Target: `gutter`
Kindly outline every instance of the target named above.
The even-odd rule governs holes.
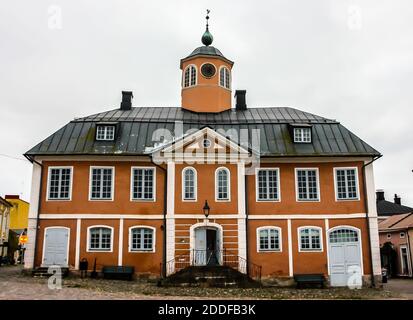
[[[164,171],[164,196],[163,217],[163,242],[162,259],[162,263],[161,278],[165,278],[167,269],[166,262],[166,250],[167,242],[166,244],[167,234],[166,218],[167,210],[167,195],[168,187],[167,180],[168,176],[167,174],[167,170],[154,162],[152,156],[150,156],[151,162],[154,165]]]
[[[371,278],[371,283],[372,287],[375,287],[375,282],[373,270],[373,256],[371,246],[371,240],[370,223],[368,213],[368,202],[367,191],[366,182],[365,169],[366,167],[382,157],[382,155],[380,155],[373,157],[372,160],[362,166],[363,185],[364,203],[366,214],[367,229],[368,233],[368,237],[370,252],[370,258]]]
[[[246,252],[247,276],[251,275],[250,274],[248,266],[249,264],[249,242],[248,229],[249,231],[248,224],[248,184],[247,186],[248,180],[248,176],[244,174],[245,184],[245,223],[246,243]]]
[[[36,222],[36,233],[34,245],[33,267],[34,270],[35,266],[37,254],[37,249],[39,238],[38,231],[40,227],[39,224],[39,216],[41,208],[41,199],[43,180],[43,168],[44,168],[43,164],[37,161],[32,157],[25,154],[24,153],[24,157],[32,163],[35,163],[40,166],[40,182],[39,189],[38,204]]]

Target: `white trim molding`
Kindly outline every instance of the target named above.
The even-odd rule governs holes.
[[[296,167],[295,169],[294,167],[295,177],[295,186],[296,198],[296,202],[305,203],[310,202],[321,202],[320,177],[319,179],[319,168],[317,167]],[[317,199],[299,199],[298,180],[298,173],[299,169],[301,171],[316,171],[317,194]],[[308,189],[307,192],[309,192]]]
[[[356,201],[360,201],[360,194],[358,170],[358,167],[334,167],[333,170],[334,187],[335,193],[335,201],[337,202]],[[356,192],[356,198],[347,198],[339,199],[338,196],[337,176],[337,171],[340,170],[346,170],[344,171],[351,170],[355,170],[355,174]],[[346,185],[346,188],[348,188],[348,185]]]
[[[73,179],[73,174],[74,170],[73,166],[50,166],[48,167],[47,176],[47,180],[46,197],[46,201],[71,201],[72,199]],[[58,198],[50,198],[50,188],[51,170],[54,169],[70,169],[70,180],[68,194],[68,198],[60,198],[60,193]]]
[[[225,166],[221,166],[216,169],[215,172],[214,177],[215,175],[215,201],[218,202],[231,202],[231,174],[230,170],[226,167]],[[222,170],[223,170],[227,172],[227,190],[228,198],[224,199],[219,199],[218,196],[218,172]]]
[[[289,276],[292,277],[293,277],[294,272],[293,263],[293,255],[292,236],[292,232],[291,221],[289,218],[287,221],[288,239],[288,250],[289,268]]]
[[[183,202],[197,202],[197,196],[198,182],[198,178],[197,171],[194,167],[190,166],[189,166],[182,168],[181,177],[181,198]],[[185,181],[186,183],[185,177],[185,173],[190,170],[192,170],[194,175],[194,198],[192,199],[186,199],[185,196],[185,186],[186,188]]]
[[[114,232],[114,227],[106,225],[94,225],[87,227],[87,243],[86,252],[103,252],[101,253],[113,252]],[[110,249],[91,249],[90,246],[90,229],[94,229],[92,228],[106,228],[111,230]]]
[[[113,166],[90,166],[89,173],[89,193],[88,200],[91,201],[114,201],[115,195],[115,189],[114,191],[115,185],[115,167]],[[111,186],[111,198],[92,198],[92,183],[93,169],[112,169]]]
[[[156,179],[157,181],[156,172],[156,167],[152,166],[133,166],[131,167],[130,178],[130,201],[133,202],[156,202]],[[134,171],[135,169],[139,169],[146,170],[150,169],[153,170],[152,192],[153,196],[151,199],[139,198],[135,198],[133,197],[134,191]],[[144,184],[144,176],[142,176],[143,180],[142,183],[142,187]]]
[[[260,168],[255,168],[255,186],[256,202],[281,202],[281,198],[280,177],[280,168],[278,167],[258,167]],[[259,199],[259,181],[258,172],[261,171],[276,171],[277,173],[277,181],[276,179],[277,187],[277,198],[273,199]],[[269,189],[269,184],[267,181],[267,186]]]
[[[24,269],[30,269],[34,268],[35,245],[37,234],[37,225],[38,215],[39,201],[40,197],[39,196],[41,191],[40,187],[42,176],[42,168],[40,164],[33,161],[31,190],[29,211],[28,218],[28,227],[27,229],[28,241],[26,245],[24,264]]]
[[[76,222],[76,242],[75,247],[75,270],[77,270],[79,269],[80,253],[80,246],[81,228],[81,219],[78,218]]]
[[[118,266],[122,266],[123,264],[123,244],[124,226],[124,219],[121,218],[119,221],[119,229],[118,248]]]
[[[307,225],[309,226],[301,226],[297,228],[298,249],[298,253],[299,252],[319,253],[324,251],[323,238],[323,231],[321,227],[317,226],[313,226]],[[318,249],[311,248],[309,249],[302,249],[301,236],[301,230],[305,230],[303,229],[313,229],[318,231],[319,232],[320,242],[320,248]],[[311,245],[311,235],[309,235],[309,241]]]
[[[136,225],[129,227],[128,240],[128,252],[131,253],[155,253],[156,251],[156,228],[152,226],[144,225]],[[152,230],[152,249],[148,250],[140,249],[132,249],[132,233],[133,229],[137,229],[138,228],[144,229],[148,229]]]

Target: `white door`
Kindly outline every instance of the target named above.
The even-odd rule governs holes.
[[[330,232],[329,237],[329,258],[330,280],[331,286],[336,286],[361,285],[362,281],[362,272],[359,235],[357,231],[347,228],[340,228]]]
[[[43,259],[43,266],[49,266],[53,265],[64,266],[68,266],[68,253],[69,233],[69,229],[65,228],[57,228],[47,228],[45,231],[44,252]]]
[[[206,229],[201,227],[196,229],[195,230],[195,247],[193,253],[193,257],[194,265],[205,265],[206,263],[206,251],[207,247],[206,234]]]

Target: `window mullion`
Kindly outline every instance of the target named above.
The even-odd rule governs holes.
[[[57,198],[60,199],[61,197],[61,191],[62,175],[62,171],[63,171],[62,169],[58,169],[59,175],[58,173],[57,188],[58,193]]]
[[[100,185],[99,198],[103,198],[103,189],[104,183],[103,185],[104,175],[104,170],[102,169],[98,170],[100,171]]]
[[[310,190],[309,177],[309,173],[308,175],[309,171],[307,170],[304,171],[305,175],[303,176],[305,176],[306,192],[306,196],[307,200],[310,200]]]
[[[350,198],[349,190],[348,179],[348,175],[347,177],[348,171],[349,170],[344,170],[344,176],[345,192],[347,200],[349,198]]]

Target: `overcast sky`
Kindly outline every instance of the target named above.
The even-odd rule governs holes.
[[[413,87],[413,4],[409,1],[366,1],[297,0],[273,1],[180,1],[74,0],[69,1],[17,0],[2,2],[0,13],[0,195],[18,194],[29,201],[32,165],[22,157],[23,153],[74,118],[119,107],[122,89],[134,91],[134,106],[180,106],[180,77],[179,60],[201,45],[200,39],[205,27],[205,8],[211,9],[210,30],[214,37],[214,44],[228,58],[235,61],[233,72],[233,89],[247,89],[247,106],[289,106],[337,120],[384,155],[375,164],[375,188],[383,188],[391,201],[395,192],[401,196],[403,204],[413,206]]]

